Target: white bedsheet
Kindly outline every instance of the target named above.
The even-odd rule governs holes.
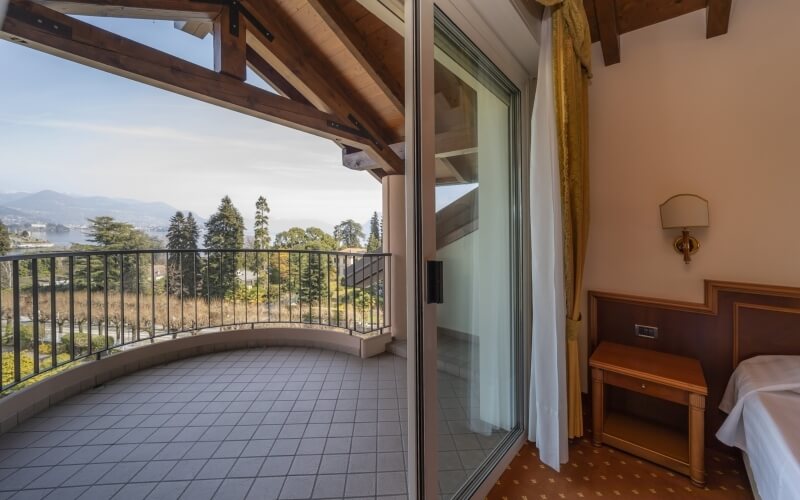
[[[716,435],[723,443],[743,449],[749,457],[758,492],[764,500],[800,500],[800,356],[761,356],[742,362],[732,376],[720,407],[730,414]]]

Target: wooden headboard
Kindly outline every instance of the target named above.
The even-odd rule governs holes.
[[[734,368],[743,360],[759,355],[774,354],[800,355],[800,308],[775,307],[767,305],[740,303],[736,302],[734,306],[733,339],[733,355],[732,360]]]
[[[713,281],[705,281],[705,302],[701,304],[593,291],[589,291],[589,329],[590,351],[600,342],[604,340],[696,358],[701,361],[709,388],[706,416],[706,439],[709,446],[722,447],[714,436],[726,415],[717,409],[731,374],[740,361],[761,354],[800,354],[800,288]],[[674,408],[654,402],[643,403],[640,395],[614,394],[612,403],[646,417],[670,423],[682,421],[678,416],[683,414]],[[635,323],[659,327],[658,339],[638,338],[634,333]]]

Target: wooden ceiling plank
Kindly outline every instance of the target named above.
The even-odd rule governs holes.
[[[620,42],[619,33],[617,27],[617,18],[615,0],[595,0],[595,11],[601,45],[605,64],[612,65],[620,62]]]
[[[42,5],[63,14],[105,17],[134,18],[139,19],[185,21],[183,20],[212,20],[218,16],[222,7],[218,4],[197,1],[177,0],[36,0]]]
[[[252,34],[271,55],[282,63],[287,71],[299,79],[305,87],[313,93],[313,97],[319,99],[337,115],[350,122],[349,126],[361,131],[371,138],[370,143],[363,148],[373,157],[388,174],[402,174],[404,170],[404,162],[390,147],[389,134],[374,116],[376,112],[345,84],[327,60],[320,55],[318,50],[299,35],[292,20],[273,1],[257,0],[243,0],[242,4],[261,25],[270,31],[272,37],[268,38],[254,26],[248,25],[248,32]],[[313,103],[312,96],[306,95]]]
[[[360,148],[371,144],[367,138],[337,124],[338,117],[318,110],[311,106],[290,100],[146,46],[57,12],[27,0],[10,0],[6,17],[0,29],[0,38],[17,43],[98,69],[282,125],[333,140],[338,143]]]
[[[246,45],[245,28],[240,19],[241,15],[230,7],[225,7],[214,21],[213,35],[214,49],[214,66],[216,71],[243,81],[246,79]]]
[[[389,71],[383,60],[383,56],[370,49],[370,45],[356,27],[352,20],[344,13],[336,2],[329,0],[309,0],[311,7],[315,10],[330,29],[358,62],[371,79],[382,91],[400,113],[404,113],[404,89]]]
[[[729,23],[732,4],[732,0],[708,0],[707,15],[707,25],[706,34],[707,38],[711,38],[725,34],[728,32]]]

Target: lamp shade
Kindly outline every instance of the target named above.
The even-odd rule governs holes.
[[[663,229],[678,228],[688,228],[707,227],[709,224],[708,201],[700,196],[692,194],[679,194],[670,198],[660,205],[661,220]]]

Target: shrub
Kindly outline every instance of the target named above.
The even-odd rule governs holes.
[[[87,333],[80,333],[76,332],[74,335],[75,349],[76,355],[83,351],[88,351],[88,337]],[[95,352],[106,349],[105,335],[92,335],[92,351]],[[68,335],[64,335],[62,338],[62,342],[66,353],[72,352],[72,344]],[[113,336],[109,336],[109,347],[113,346],[115,340]]]

